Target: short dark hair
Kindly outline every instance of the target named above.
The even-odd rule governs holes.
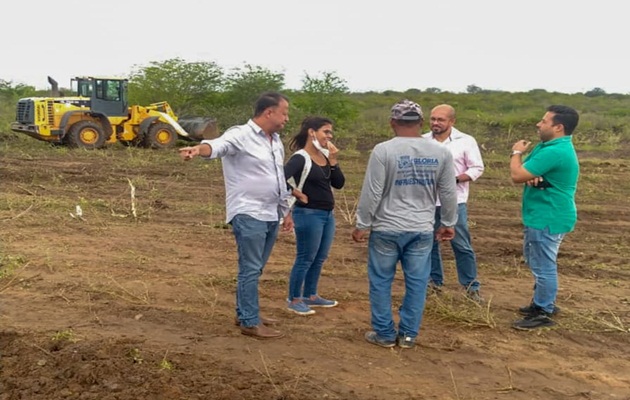
[[[570,107],[562,105],[550,105],[546,111],[554,114],[552,120],[554,125],[561,124],[564,128],[565,135],[571,135],[575,129],[579,121],[579,116],[576,110]]]
[[[255,102],[254,111],[254,117],[260,116],[263,112],[269,108],[273,107],[277,107],[280,103],[283,100],[288,102],[289,100],[286,96],[280,93],[276,92],[263,92]]]

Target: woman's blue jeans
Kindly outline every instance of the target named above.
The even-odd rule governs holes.
[[[529,267],[535,279],[533,303],[548,313],[553,313],[558,289],[557,257],[560,245],[566,233],[550,234],[548,227],[542,230],[529,227],[524,227],[524,233],[523,252],[525,260]]]
[[[259,301],[258,288],[259,278],[268,260],[277,237],[279,225],[279,221],[261,221],[244,214],[237,214],[231,221],[233,231],[236,241],[238,253],[238,269],[236,299],[236,313],[242,325],[247,327],[256,326],[260,323],[259,314]]]
[[[368,271],[372,326],[375,332],[382,338],[388,340],[394,340],[397,335],[415,338],[418,334],[425,306],[426,293],[430,271],[430,255],[433,242],[433,232],[400,232],[372,231],[369,236],[368,249]],[[400,322],[396,332],[392,314],[392,285],[395,275],[398,261],[400,261],[404,275],[405,293],[399,310]]]
[[[327,258],[334,238],[335,230],[335,219],[332,211],[296,207],[293,211],[293,217],[296,240],[296,258],[290,275],[288,300],[316,295],[320,276],[323,264]]]

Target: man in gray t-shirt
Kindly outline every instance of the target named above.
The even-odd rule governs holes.
[[[368,274],[370,291],[371,319],[373,330],[366,333],[365,338],[368,342],[384,347],[392,347],[397,344],[403,348],[413,348],[421,323],[430,271],[430,255],[434,238],[433,234],[436,203],[439,194],[441,205],[441,217],[442,225],[435,233],[436,240],[451,240],[454,236],[454,226],[457,220],[457,204],[455,175],[452,155],[448,149],[422,137],[423,114],[420,106],[408,100],[404,100],[392,106],[390,124],[397,137],[375,146],[370,157],[357,210],[357,223],[352,235],[356,242],[364,241],[366,233],[370,230],[368,246]],[[400,322],[397,330],[392,317],[391,288],[399,260],[405,276],[405,292],[400,312]]]

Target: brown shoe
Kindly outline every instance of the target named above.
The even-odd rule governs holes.
[[[265,325],[269,326],[270,325],[275,325],[279,324],[280,320],[272,318],[266,317],[260,317],[260,322]],[[237,316],[234,319],[234,325],[236,326],[240,326],[240,321]]]
[[[247,327],[241,326],[240,329],[242,334],[262,339],[279,338],[283,336],[283,333],[277,330],[267,327],[263,324],[259,324],[259,325],[251,327]]]

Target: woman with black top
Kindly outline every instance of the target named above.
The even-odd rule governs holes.
[[[289,147],[292,151],[303,149],[311,159],[311,165],[303,185],[301,192],[293,191],[297,198],[292,214],[295,227],[296,241],[296,258],[291,272],[289,284],[288,310],[301,315],[308,315],[316,313],[310,307],[335,307],[339,302],[319,297],[317,289],[322,266],[328,255],[335,235],[334,200],[332,188],[341,189],[345,182],[345,178],[337,162],[338,149],[330,142],[333,136],[333,124],[331,120],[321,117],[309,117],[303,120],[299,133],[292,138]],[[299,183],[306,163],[304,152],[292,155],[284,167],[285,177]]]

